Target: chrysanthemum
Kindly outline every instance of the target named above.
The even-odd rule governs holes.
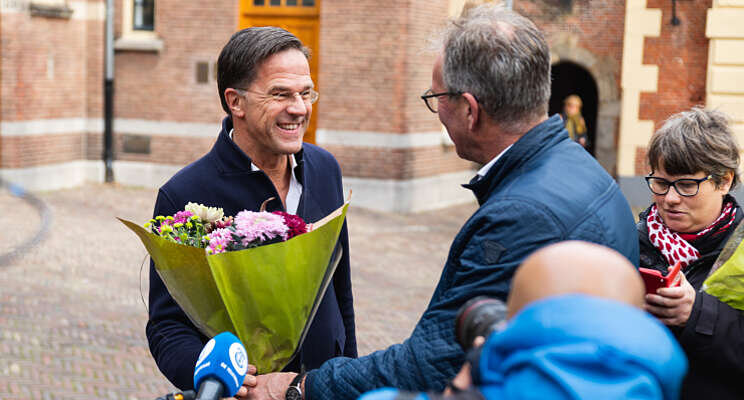
[[[198,216],[202,221],[206,223],[210,223],[220,219],[224,216],[223,209],[214,207],[208,207],[201,204],[190,202],[185,206],[185,210],[190,212],[194,215]]]
[[[283,240],[286,240],[288,235],[288,227],[284,224],[284,220],[282,216],[266,212],[262,212],[242,211],[236,215],[234,221],[235,233],[241,237],[242,246],[247,246],[254,242],[265,242],[279,237]]]
[[[307,226],[305,222],[301,217],[281,211],[274,211],[273,214],[279,215],[283,217],[285,225],[287,225],[288,229],[288,240],[296,236],[307,232]]]
[[[208,254],[216,254],[225,252],[230,244],[233,242],[233,238],[231,230],[226,229],[216,229],[207,236],[209,241],[207,248]]]
[[[188,211],[178,211],[174,216],[174,222],[177,223],[184,223],[188,220],[187,219],[194,215],[192,212]]]

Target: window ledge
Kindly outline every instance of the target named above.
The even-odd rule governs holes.
[[[32,1],[29,5],[29,11],[31,16],[35,16],[51,18],[69,19],[74,11],[65,4],[49,4],[37,3]]]
[[[163,50],[163,40],[156,37],[129,37],[125,36],[115,40],[114,45],[114,49],[118,51],[128,51],[151,52],[159,52]]]

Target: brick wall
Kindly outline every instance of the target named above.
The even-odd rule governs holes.
[[[636,148],[635,163],[635,175],[640,176],[644,176],[649,172],[649,168],[646,160],[646,156],[647,150],[645,146],[643,147],[640,146]]]
[[[51,18],[31,15],[27,9],[14,12],[3,13],[0,28],[0,44],[2,53],[0,91],[0,120],[7,123],[19,123],[42,119],[87,119],[89,109],[96,106],[89,104],[90,95],[88,87],[92,72],[88,65],[94,65],[101,52],[96,48],[89,47],[88,40],[92,31],[102,31],[102,22],[75,18]],[[84,159],[84,132],[29,136],[8,136],[7,131],[5,136],[0,136],[0,168],[22,168],[53,163]]]
[[[220,50],[237,27],[237,2],[233,0],[219,0],[207,2],[186,2],[174,0],[158,0],[156,4],[155,32],[163,41],[163,50],[159,52],[116,51],[116,95],[115,110],[117,118],[126,118],[206,123],[219,122],[224,114],[220,105],[216,82],[211,70],[209,83],[196,83],[196,63],[200,61],[208,62],[211,68],[216,61]]]
[[[158,0],[156,4],[155,35],[163,41],[163,49],[158,52],[117,50],[115,56],[115,118],[184,123],[195,123],[218,124],[225,114],[220,105],[214,69],[220,51],[237,27],[238,2],[231,0],[223,0],[207,2],[186,2],[171,0]],[[180,137],[178,132],[158,132],[150,138],[150,154],[125,153],[122,149],[122,135],[132,133],[117,127],[115,143],[115,160],[151,162],[161,164],[186,165],[208,152],[219,131],[203,133],[210,138],[196,138]],[[88,157],[100,158],[101,144],[100,134],[89,134],[90,147],[87,152]],[[209,66],[209,82],[197,83],[196,68],[198,62],[206,62]],[[122,36],[121,18],[116,19],[116,37]],[[121,0],[117,0],[117,10],[121,11]]]
[[[713,5],[711,0],[678,1],[676,14],[680,21],[679,25],[671,25],[672,15],[671,2],[659,0],[648,0],[647,8],[661,9],[662,13],[661,35],[657,37],[646,37],[644,45],[644,64],[657,65],[659,69],[657,91],[649,93],[641,93],[639,119],[653,121],[655,129],[659,129],[667,118],[674,114],[705,103],[707,63],[708,59],[708,40],[705,34],[707,10]],[[645,175],[648,171],[645,158],[646,154],[646,147],[639,147],[636,152],[635,163],[635,175]]]
[[[544,33],[549,43],[562,39],[567,36],[576,41],[577,46],[588,50],[599,59],[606,59],[620,66],[622,59],[625,6],[624,2],[613,0],[574,0],[569,8],[561,6],[562,2],[543,0],[523,0],[514,2],[514,10],[531,19]],[[618,90],[620,73],[619,67],[614,77]]]
[[[83,159],[83,148],[84,133],[76,133],[74,134],[59,134],[42,136],[16,137],[10,137],[2,138],[2,168],[25,168],[72,161]]]
[[[354,131],[374,132],[382,134],[402,134],[441,131],[441,126],[436,115],[429,112],[419,97],[431,85],[431,70],[435,56],[429,40],[445,24],[448,2],[415,0],[404,3],[387,0],[351,2],[340,0],[324,0],[321,9],[321,32],[319,80],[323,93],[323,110],[318,116],[318,129],[348,131],[352,142]],[[368,147],[329,145],[328,149],[338,158],[345,176],[350,177],[400,180],[431,176],[468,169],[472,165],[459,159],[451,147],[438,146],[397,149]]]
[[[559,61],[569,61],[577,64],[588,71],[597,84],[598,96],[598,111],[596,124],[595,155],[603,166],[611,173],[615,173],[615,161],[619,137],[619,119],[620,83],[623,49],[625,10],[625,2],[614,0],[575,0],[565,7],[566,2],[541,0],[515,1],[515,10],[529,18],[543,31],[554,56],[561,52]]]
[[[323,113],[318,115],[318,129],[327,129],[404,133],[406,129],[403,100],[406,91],[405,74],[407,10],[399,2],[390,0],[370,1],[324,0],[321,5],[319,85],[323,92]]]
[[[386,179],[402,180],[443,174],[472,168],[472,164],[457,157],[453,147],[444,148],[440,147],[428,147],[412,149],[375,149],[356,147],[326,146],[326,148],[335,155],[345,176],[361,178]]]
[[[59,118],[84,117],[86,109],[86,31],[87,25],[86,21],[37,17],[33,17],[27,13],[6,14],[2,16],[2,96],[5,100],[2,104],[2,117],[4,121],[19,121],[46,118]]]
[[[641,93],[640,108],[640,119],[653,120],[657,130],[670,115],[690,108],[695,105],[701,105],[705,103],[707,62],[708,56],[708,40],[705,35],[705,27],[707,11],[711,6],[712,0],[699,0],[677,1],[677,15],[681,22],[678,26],[671,25],[672,13],[670,1],[648,0],[647,7],[661,9],[662,13],[661,36],[645,38],[644,55],[644,64],[658,65],[659,69],[657,93]]]

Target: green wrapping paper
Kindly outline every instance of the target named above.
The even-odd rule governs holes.
[[[139,236],[154,262],[157,271],[171,295],[198,329],[211,338],[222,331],[229,331],[237,335],[245,346],[251,363],[262,373],[280,371],[291,361],[302,342],[341,257],[341,250],[337,243],[348,207],[348,203],[313,225],[310,231],[286,241],[243,250],[210,255],[203,249],[170,242],[129,221],[119,219]]]
[[[224,331],[235,333],[234,323],[230,319],[207,262],[207,254],[205,249],[178,244],[167,240],[150,232],[139,225],[119,218],[119,220],[138,235],[155,264],[158,273],[171,295],[198,329],[210,338]]]
[[[744,311],[744,223],[740,223],[727,242],[713,266],[709,275],[703,283],[702,289],[709,294],[715,297],[734,308]]]

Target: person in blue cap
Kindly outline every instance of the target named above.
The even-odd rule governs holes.
[[[645,399],[679,399],[682,380],[687,370],[687,361],[681,349],[669,331],[660,323],[642,310],[644,295],[643,284],[633,266],[620,254],[604,246],[574,241],[555,244],[534,252],[516,272],[507,305],[508,322],[502,331],[490,335],[484,343],[469,353],[468,361],[445,393],[406,393],[391,389],[383,389],[361,396],[360,400],[506,399]]]

